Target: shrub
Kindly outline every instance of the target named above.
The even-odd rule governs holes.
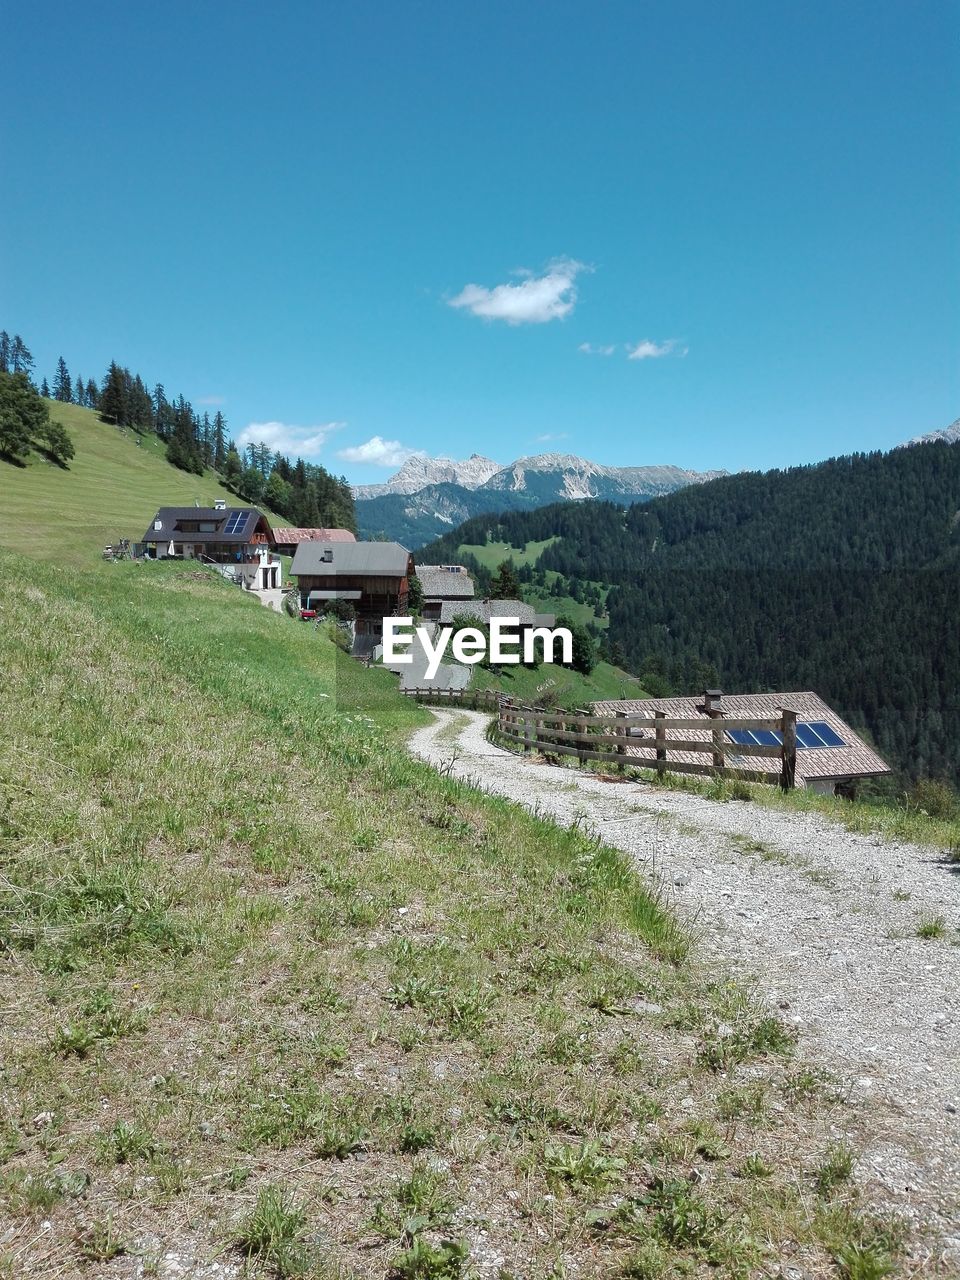
[[[935,779],[920,779],[914,785],[910,795],[910,804],[932,817],[948,820],[960,817],[960,797],[947,781]]]

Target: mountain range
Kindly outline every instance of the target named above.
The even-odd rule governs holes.
[[[570,454],[550,453],[519,458],[506,466],[477,454],[462,461],[413,455],[392,478],[381,484],[355,486],[354,493],[360,537],[387,537],[415,549],[474,515],[533,509],[559,501],[606,499],[629,504],[646,501],[727,474],[721,471],[696,472],[669,465],[617,467],[605,466]]]

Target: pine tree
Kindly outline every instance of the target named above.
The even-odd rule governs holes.
[[[98,405],[101,417],[108,421],[112,421],[119,425],[127,422],[127,389],[122,368],[112,361],[104,380],[102,390],[98,398]]]
[[[84,403],[89,409],[97,409],[99,401],[99,392],[95,382],[92,378],[87,380]]]
[[[64,358],[61,356],[58,361],[53,387],[54,398],[61,402],[67,403],[72,402],[72,381]]]
[[[50,398],[50,389],[46,377],[44,377],[41,384],[40,393],[42,397]]]
[[[492,580],[490,586],[490,596],[494,599],[521,599],[521,589],[515,573],[512,560],[506,560],[499,565],[497,574]]]
[[[5,373],[10,371],[10,366],[12,355],[12,343],[9,334],[4,329],[0,333],[0,372]]]
[[[227,453],[226,432],[226,424],[222,414],[219,409],[214,417],[213,426],[212,447],[214,468],[219,471],[223,470]]]
[[[223,469],[224,482],[228,488],[235,490],[243,471],[243,465],[239,453],[232,444],[225,457]]]
[[[84,384],[81,376],[77,373],[74,388],[74,402],[80,406],[84,406]]]
[[[139,375],[131,379],[128,371],[124,370],[128,388],[127,420],[129,424],[139,431],[143,432],[151,430],[153,426],[153,403],[150,395],[147,391],[142,379]]]
[[[21,372],[25,373],[29,379],[33,369],[34,363],[33,357],[18,333],[13,337],[10,359],[10,371],[14,373]]]

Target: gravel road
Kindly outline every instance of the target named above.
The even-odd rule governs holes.
[[[485,737],[488,717],[476,712],[434,711],[434,723],[412,735],[411,751],[434,764],[454,760],[452,772],[567,825],[574,819],[632,857],[696,933],[704,959],[755,979],[758,992],[798,1027],[805,1056],[839,1075],[852,1094],[854,1127],[848,1134],[861,1153],[858,1175],[871,1200],[910,1217],[918,1227],[939,1237],[947,1258],[960,1263],[960,868],[930,848],[853,834],[818,815],[767,810],[746,802],[721,803],[640,783],[616,783],[522,758],[493,746]],[[942,918],[946,936],[925,940],[916,935],[919,923]]]

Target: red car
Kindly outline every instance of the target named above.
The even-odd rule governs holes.
[[[301,608],[299,612],[300,620],[314,620],[317,616],[317,612],[315,609],[305,608]]]

